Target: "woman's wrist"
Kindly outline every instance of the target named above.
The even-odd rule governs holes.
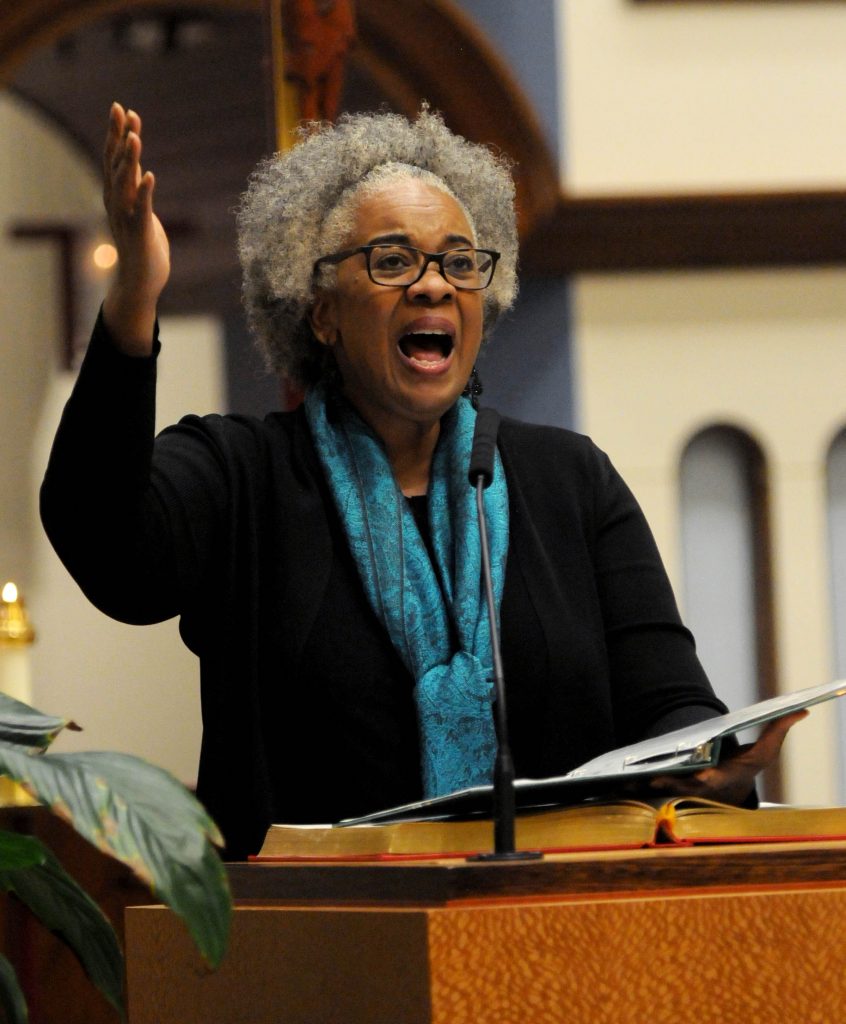
[[[110,289],[103,303],[103,320],[109,335],[115,346],[126,355],[141,357],[149,356],[153,349],[157,307],[156,301],[144,296],[142,290],[125,288],[117,281]]]

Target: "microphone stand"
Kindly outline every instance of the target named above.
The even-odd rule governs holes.
[[[508,739],[507,715],[504,678],[491,573],[490,549],[484,507],[484,491],[493,479],[493,459],[500,416],[492,409],[479,410],[471,460],[470,481],[475,488],[481,548],[483,581],[490,627],[494,680],[494,717],[497,746],[493,783],[494,852],[474,855],[468,861],[485,862],[541,859],[544,855],[539,851],[516,851],[515,846],[515,825],[516,809],[514,783],[515,772]]]

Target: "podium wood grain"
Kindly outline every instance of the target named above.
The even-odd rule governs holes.
[[[760,865],[745,885],[737,883],[739,856],[717,848],[708,852],[715,863],[726,862],[729,884],[660,890],[539,893],[512,898],[480,894],[425,906],[300,904],[255,900],[237,905],[229,953],[218,973],[209,972],[193,949],[181,923],[162,907],[131,908],[126,919],[130,1024],[477,1024],[676,1024],[680,1018],[724,1024],[839,1024],[846,1016],[846,881],[763,881]],[[773,879],[785,873],[778,863],[796,864],[794,844],[755,855],[771,861]],[[593,862],[618,863],[623,877],[630,877],[631,857],[594,855]],[[698,858],[671,850],[657,855],[656,870],[665,871],[664,857],[696,864]],[[812,861],[839,858],[838,847],[827,844]],[[634,856],[640,871],[653,857]]]

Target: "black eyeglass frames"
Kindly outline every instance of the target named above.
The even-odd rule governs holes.
[[[376,285],[408,287],[420,280],[431,262],[435,262],[442,276],[457,288],[465,290],[481,290],[487,288],[491,282],[500,252],[466,247],[452,249],[437,253],[430,253],[411,246],[385,243],[361,246],[319,258],[314,265],[315,275],[323,264],[337,264],[359,253],[364,254],[369,278]]]

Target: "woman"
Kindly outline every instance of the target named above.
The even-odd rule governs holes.
[[[489,151],[452,135],[437,116],[358,115],[315,129],[290,155],[271,158],[255,173],[238,214],[247,316],[271,366],[307,391],[302,409],[265,418],[188,417],[153,441],[157,301],[169,272],[168,242],[152,207],[154,177],[141,169],[141,121],[115,104],[104,158],[105,202],[119,254],[118,270],[56,439],[42,493],[43,521],[57,551],[91,600],[108,614],[132,623],[154,622],[179,614],[182,637],[201,660],[204,734],[197,790],[226,835],[230,857],[255,851],[270,821],[334,821],[489,780],[494,751],[487,621],[480,597],[475,515],[465,472],[475,413],[463,395],[484,335],[514,300],[516,252],[513,186],[507,170]],[[506,422],[502,426],[494,485],[486,492],[517,775],[558,775],[606,750],[722,712],[701,669],[640,509],[606,457],[584,437],[565,431]],[[755,746],[675,787],[738,801],[750,795],[755,773],[775,756],[793,716],[771,727]]]

